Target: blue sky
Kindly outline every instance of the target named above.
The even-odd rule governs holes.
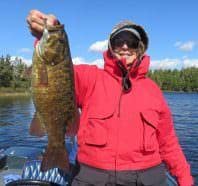
[[[32,56],[34,39],[29,32],[27,27],[26,18],[30,10],[37,9],[46,13],[51,13],[57,16],[60,22],[64,24],[69,37],[71,52],[74,63],[93,63],[102,64],[102,51],[106,45],[106,40],[114,25],[122,20],[129,19],[143,26],[149,35],[150,42],[147,54],[151,56],[151,68],[178,68],[190,66],[194,66],[198,67],[198,10],[198,0],[127,0],[123,1],[109,0],[55,0],[5,0],[0,2],[1,12],[0,10],[1,22],[0,47],[0,55],[10,54],[12,56],[17,56],[22,57],[25,61],[30,62]]]

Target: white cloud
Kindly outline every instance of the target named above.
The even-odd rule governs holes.
[[[177,59],[163,59],[161,60],[157,60],[151,61],[151,66],[150,64],[151,69],[176,69],[181,68],[182,63],[181,60]]]
[[[193,41],[182,42],[179,41],[175,43],[175,48],[176,46],[179,50],[183,51],[188,52],[193,50],[196,44],[196,43],[197,42]]]
[[[98,41],[92,44],[89,48],[90,51],[98,52],[102,52],[106,50],[108,46],[108,40],[103,40],[105,41]]]
[[[32,64],[32,59],[27,59],[21,56],[11,56],[11,61],[13,61],[17,58],[22,60],[22,62],[23,62],[29,66]]]
[[[170,70],[177,69],[186,68],[190,67],[194,67],[198,68],[198,59],[190,59],[186,57],[182,58],[184,59],[167,59],[157,60],[151,61],[151,69],[172,69]]]
[[[72,60],[73,64],[77,64],[75,65],[82,64],[90,64],[88,62],[83,59],[85,58],[79,57],[74,57]]]
[[[188,59],[184,59],[183,63],[183,67],[186,68],[190,67],[194,67],[198,68],[198,59],[190,59],[192,60]]]
[[[104,60],[102,59],[97,59],[91,62],[93,63],[90,64],[96,65],[100,68],[104,68]]]
[[[22,48],[18,50],[20,51],[18,52],[23,53],[32,53],[32,49],[28,48]]]
[[[75,57],[72,59],[74,65],[75,64],[83,64],[96,65],[100,68],[103,68],[104,67],[104,63],[103,59],[98,59],[91,61],[87,61],[83,58],[79,57]]]
[[[23,62],[27,64],[29,67],[32,63],[32,59],[30,59],[22,58]]]

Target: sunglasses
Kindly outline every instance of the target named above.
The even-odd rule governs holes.
[[[131,82],[129,78],[129,74],[128,71],[122,63],[121,61],[118,61],[117,64],[119,67],[122,73],[122,88],[124,92],[129,92],[131,90],[132,86]]]
[[[139,41],[138,38],[137,38],[132,34],[129,32],[121,32],[111,39],[111,42],[112,48],[121,47],[125,44],[130,48],[136,49],[137,48],[138,48]]]

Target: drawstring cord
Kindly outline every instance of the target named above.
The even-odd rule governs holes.
[[[121,100],[121,99],[124,92],[127,93],[131,90],[132,86],[131,82],[129,78],[129,73],[132,66],[131,66],[129,70],[126,69],[126,68],[121,61],[118,61],[117,64],[120,70],[121,70],[122,76],[122,87],[121,92],[119,97],[118,108],[118,117],[120,117]]]
[[[121,70],[122,76],[122,88],[124,92],[128,92],[130,91],[132,86],[131,82],[129,78],[129,74],[130,70],[132,67],[132,65],[128,71],[127,69],[121,61],[117,61],[117,64],[120,70]]]
[[[118,109],[118,117],[120,117],[120,112],[121,100],[123,93],[127,93],[131,91],[132,87],[132,81],[131,83],[129,75],[132,68],[135,69],[137,69],[141,63],[142,60],[140,58],[136,63],[132,63],[132,66],[131,64],[129,69],[128,70],[120,60],[116,62],[118,63],[117,64],[120,70],[121,70],[122,80],[122,88],[121,93],[119,98]]]

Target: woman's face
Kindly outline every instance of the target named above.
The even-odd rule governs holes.
[[[131,64],[136,60],[137,56],[136,51],[135,53],[134,49],[128,47],[126,43],[123,44],[123,45],[119,47],[115,47],[113,51],[114,52],[114,56],[119,60],[120,60],[124,58],[126,59],[126,64],[129,65]]]
[[[138,39],[129,32],[121,32],[112,39],[111,43],[113,51],[113,55],[119,60],[123,59],[124,57],[126,60],[126,64],[129,65],[133,63],[136,60],[137,56],[136,50],[138,46]]]

